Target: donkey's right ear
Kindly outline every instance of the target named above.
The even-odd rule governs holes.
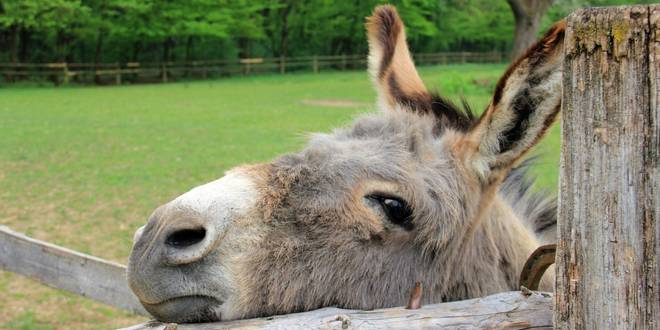
[[[490,104],[479,120],[456,146],[457,155],[464,160],[484,183],[500,181],[508,172],[548,129],[559,113],[561,100],[563,49],[565,23],[561,21],[554,25],[539,41],[529,48],[527,52],[512,64],[497,84]]]
[[[376,88],[378,94],[380,106],[389,109],[403,108],[404,110],[424,112],[430,109],[432,100],[416,70],[407,45],[403,22],[400,18],[395,7],[388,5],[375,7],[372,16],[368,17],[366,25],[369,45],[369,71]]]

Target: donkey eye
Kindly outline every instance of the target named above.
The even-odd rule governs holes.
[[[370,195],[368,197],[378,202],[381,206],[386,215],[391,222],[404,228],[408,230],[412,230],[412,210],[405,201],[399,198],[395,197],[384,196],[376,195]]]

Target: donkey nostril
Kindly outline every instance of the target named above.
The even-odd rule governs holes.
[[[189,246],[194,245],[200,242],[205,238],[206,234],[206,230],[203,228],[199,228],[197,229],[185,229],[173,232],[166,238],[165,243],[170,246],[177,248],[184,248]]]

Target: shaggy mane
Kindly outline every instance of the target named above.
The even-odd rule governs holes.
[[[463,98],[461,98],[462,108],[458,106],[448,99],[439,95],[435,94],[432,97],[431,110],[439,122],[440,126],[453,128],[462,132],[465,132],[477,121],[475,115],[467,101]]]
[[[524,221],[528,228],[534,232],[543,244],[556,241],[556,236],[557,206],[556,198],[546,196],[552,196],[546,191],[534,189],[535,179],[528,173],[531,166],[535,164],[537,159],[535,156],[526,160],[521,164],[512,170],[505,179],[500,188],[500,192],[512,207],[515,213]]]

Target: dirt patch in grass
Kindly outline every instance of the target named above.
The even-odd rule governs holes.
[[[349,100],[333,99],[305,99],[301,101],[301,103],[307,105],[321,106],[332,107],[352,108],[361,107],[369,107],[373,104],[369,102],[361,102]]]

